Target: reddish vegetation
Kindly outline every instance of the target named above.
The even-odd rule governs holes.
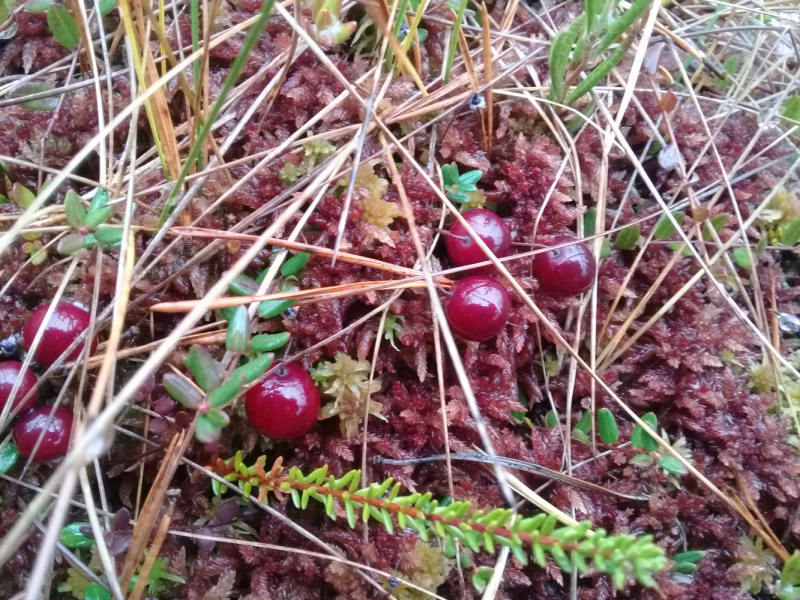
[[[281,316],[258,321],[259,332],[290,331],[292,352],[305,350],[342,331],[336,340],[285,367],[306,404],[286,405],[287,391],[275,392],[279,374],[259,385],[234,407],[220,443],[210,448],[192,441],[186,456],[206,465],[215,453],[278,456],[309,471],[326,463],[336,475],[361,466],[362,435],[344,439],[336,420],[313,421],[321,400],[305,369],[340,352],[369,361],[376,341],[382,341],[375,368],[383,419],[369,418],[366,454],[405,459],[444,453],[446,419],[451,451],[469,452],[481,438],[448,358],[443,359],[446,412],[441,415],[431,311],[426,290],[409,290],[390,305],[402,326],[392,344],[378,336],[378,317],[350,330],[348,326],[390,297],[389,293],[370,293],[300,305]],[[653,411],[672,442],[682,439],[694,465],[720,489],[749,491],[764,518],[790,549],[800,546],[798,462],[788,436],[788,420],[776,411],[776,391],[753,389],[749,367],[761,363],[761,347],[704,277],[600,377],[638,414]],[[660,575],[658,593],[633,587],[616,594],[607,576],[580,578],[578,599],[630,598],[684,600],[746,597],[732,573],[742,535],[753,535],[746,525],[691,475],[680,478],[680,488],[657,467],[635,467],[627,461],[641,452],[626,445],[607,448],[597,439],[600,457],[593,459],[592,447],[572,440],[571,449],[575,476],[630,495],[650,495],[647,502],[624,500],[552,482],[541,494],[553,504],[612,532],[651,533],[670,554],[686,548],[709,551],[692,576]],[[487,325],[486,315],[447,309],[450,323],[464,337],[482,342],[457,345],[497,454],[561,470],[565,436],[592,401],[616,414],[621,442],[629,442],[633,425],[580,367],[571,382],[568,357],[560,365],[553,337],[516,295],[491,278],[503,305],[489,331],[470,336],[470,328]],[[493,151],[484,152],[478,110],[437,122],[438,159],[484,172],[480,184],[510,234],[512,255],[575,238],[584,207],[595,205],[602,167],[603,142],[597,130],[588,126],[575,140],[580,172],[568,165],[559,176],[563,153],[532,104],[510,99],[496,105]],[[335,563],[242,545],[202,545],[169,535],[162,550],[172,572],[186,579],[174,596],[194,600],[239,594],[247,598],[368,598],[374,592],[354,571]],[[596,326],[602,326],[636,254],[615,249],[597,265],[583,243],[505,264],[558,332],[587,357],[591,308],[582,313],[578,295],[591,287],[598,269]],[[182,240],[134,286],[122,348],[151,343],[148,307],[158,302],[202,297],[248,246],[194,238]],[[257,114],[225,157],[229,161],[275,148],[344,90],[309,51],[296,59],[269,115]],[[297,511],[288,501],[270,505],[354,560],[410,578],[426,561],[414,535],[369,527],[369,539],[317,510]],[[238,530],[219,520],[206,477],[193,478],[181,467],[171,485],[181,489],[172,528],[197,532],[199,518],[214,534],[318,551],[317,547],[278,519],[254,507],[241,507]],[[53,255],[40,265],[28,265],[22,239],[3,256],[3,285],[10,273],[20,273],[0,303],[0,339],[15,334],[28,347],[67,268]],[[262,231],[289,195],[279,173],[286,163],[299,164],[303,153],[286,153],[256,174],[201,225],[226,230],[247,219],[248,229]],[[58,169],[98,131],[93,87],[67,94],[44,146],[44,163]],[[163,457],[118,432],[109,457],[100,457],[109,502],[116,508],[136,505],[139,465],[144,464],[146,491]],[[364,227],[362,203],[356,198],[345,223],[343,250],[410,268],[418,258],[405,219],[398,218],[381,234]],[[0,73],[19,73],[52,64],[66,53],[47,33],[42,18],[20,11],[16,39],[0,50]],[[661,212],[658,205],[638,179],[623,203],[633,170],[627,157],[614,147],[608,157],[607,230],[614,225],[610,212],[619,212],[617,226]],[[0,149],[36,163],[52,114],[16,106],[0,108]],[[674,256],[667,244],[653,244],[643,254],[597,348],[607,345]],[[524,567],[510,558],[498,598],[568,599],[570,579],[555,568]],[[95,252],[83,253],[65,295],[88,306],[98,277],[100,308],[110,305],[115,289],[119,251],[110,249],[98,271]],[[407,161],[400,173],[423,243],[430,245],[440,224],[442,202]],[[455,496],[482,508],[506,504],[492,474],[479,465],[454,461],[451,473]],[[313,258],[297,277],[302,290],[390,278],[388,272]],[[450,494],[444,463],[385,468],[367,463],[369,481],[391,475],[413,490]],[[795,276],[786,277],[774,254],[764,252],[756,269],[766,307],[774,286],[778,311],[800,313]],[[687,165],[698,159],[708,141],[693,103],[684,100],[669,114],[676,141]],[[715,140],[724,168],[730,169],[759,129],[757,120],[743,111],[723,121]],[[622,338],[624,342],[698,270],[691,258],[680,257]],[[333,248],[343,204],[333,192],[322,199],[302,235],[307,243]],[[739,210],[745,218],[776,184],[787,163],[778,163],[733,185]],[[0,597],[11,597],[22,588],[42,539],[32,535],[0,573]],[[247,63],[242,81],[290,46],[290,29],[274,19]],[[49,366],[88,325],[88,314],[70,303],[60,305],[79,326],[41,342],[36,359]],[[73,413],[59,407],[35,459],[46,460],[65,454]],[[213,98],[242,44],[237,36],[212,50],[209,66]],[[14,439],[25,457],[52,407],[42,405],[15,422]],[[358,103],[348,98],[313,128],[317,134],[362,122]],[[440,72],[446,30],[433,21],[422,49],[425,73]],[[644,163],[659,192],[684,198],[682,178],[652,158]],[[30,501],[29,490],[2,480],[2,536],[16,520],[18,501]],[[190,419],[182,410],[170,418],[149,420],[149,437],[164,446]],[[764,152],[748,170],[794,152],[773,133],[763,133],[752,153]],[[195,218],[228,188],[227,179],[218,171],[205,183],[192,207]],[[625,116],[627,139],[638,154],[651,134],[643,117],[631,106]],[[136,401],[163,416],[175,411],[160,383],[142,391]],[[695,190],[716,183],[722,174],[716,161],[706,154],[695,171]],[[329,57],[350,82],[367,72],[367,62],[332,52]],[[248,0],[229,4],[225,26],[254,15],[259,3]],[[153,227],[164,196],[156,192],[136,199],[157,210],[138,212],[141,226]],[[389,88],[387,98],[394,107],[413,95],[414,86],[401,76]],[[471,255],[463,262],[440,241],[432,256],[442,268],[474,262]],[[246,91],[235,107],[241,116],[277,68]],[[156,340],[167,336],[177,318],[158,314],[151,325]],[[124,107],[129,97],[126,77],[114,78],[113,108]],[[35,189],[36,171],[11,165],[11,179]],[[448,598],[462,597],[455,568],[437,591]],[[169,103],[176,125],[185,119],[185,99],[176,91]],[[653,120],[661,114],[658,101],[650,92],[636,95]],[[41,391],[45,402],[54,400],[65,380],[60,372]],[[141,435],[145,416],[130,411],[120,425]],[[155,168],[137,180],[137,192],[164,181]],[[247,271],[252,277],[268,266],[271,250],[263,250]],[[712,212],[734,214],[732,200],[724,193]],[[120,361],[118,386],[141,363]],[[255,163],[251,161],[230,168],[234,181],[246,176]],[[430,141],[428,130],[414,138],[418,159]],[[545,415],[555,406],[563,427],[546,427]],[[150,244],[149,233],[136,233],[136,257]],[[369,136],[363,157],[380,153],[378,137]],[[81,166],[81,175],[98,177],[95,157]],[[31,475],[41,484],[52,468],[40,464]],[[144,114],[139,123],[139,139],[152,139]],[[540,477],[519,474],[532,489],[547,482]],[[184,43],[192,36],[187,18],[179,22]],[[384,200],[399,203],[398,189],[390,184]],[[18,206],[0,203],[0,215],[18,214]],[[528,22],[521,35],[536,35],[540,26]],[[119,127],[116,148],[123,148],[127,130]],[[494,565],[494,557],[480,555],[475,565]],[[182,369],[182,348],[168,362]],[[682,227],[688,232],[697,224],[688,213]],[[718,105],[702,102],[701,109],[712,116]],[[640,223],[646,237],[657,219]],[[546,76],[545,57],[532,66]],[[581,339],[575,340],[575,319],[580,314]],[[384,167],[375,166],[375,175],[391,180]],[[63,579],[67,566],[57,564],[55,577]],[[719,236],[729,240],[734,218]],[[64,401],[75,402],[75,381]],[[415,128],[423,122],[412,118],[402,126]],[[283,231],[289,232],[301,216],[296,214]],[[569,403],[573,421],[562,421]],[[225,348],[209,347],[221,359]]]

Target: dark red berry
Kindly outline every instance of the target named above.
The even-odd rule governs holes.
[[[16,380],[22,370],[23,364],[18,361],[5,361],[0,364],[0,411],[4,408],[7,403],[14,386]],[[35,386],[37,382],[37,377],[30,369],[26,369],[23,374],[20,386],[14,398],[13,408],[17,408],[25,397]],[[34,390],[31,394],[24,406],[19,413],[20,414],[33,407],[38,401],[38,390]]]
[[[571,245],[534,255],[532,267],[533,273],[539,281],[544,291],[554,295],[574,296],[583,293],[591,287],[594,281],[596,270],[596,263],[593,253],[586,244],[579,242]],[[556,245],[576,241],[572,238],[567,236],[559,236],[550,241],[550,245]]]
[[[446,316],[451,327],[463,338],[473,341],[485,341],[497,335],[502,330],[506,323],[509,315],[511,304],[509,295],[505,288],[496,280],[487,276],[470,276],[459,281],[452,287],[452,294],[446,308]]]
[[[306,370],[296,363],[290,363],[280,367],[267,378],[248,390],[246,397],[246,412],[250,422],[262,434],[275,439],[284,440],[296,438],[305,434],[311,429],[317,420],[320,407],[320,393],[315,383]]]
[[[13,430],[14,441],[21,455],[25,457],[30,457],[40,436],[44,430],[43,438],[34,458],[37,461],[45,461],[62,457],[67,454],[73,419],[73,415],[71,411],[63,407],[57,407],[47,429],[44,429],[53,406],[40,406],[33,409],[18,420]]]
[[[53,364],[78,336],[88,329],[90,321],[90,316],[88,312],[68,302],[59,302],[56,307],[47,325],[43,336],[37,348],[35,356],[36,360],[45,367]],[[23,330],[23,342],[25,346],[29,350],[37,333],[41,327],[49,304],[43,304],[35,309],[26,323]],[[66,360],[76,360],[83,348],[82,343],[68,356]],[[96,337],[92,342],[91,350],[93,354],[97,344]]]
[[[499,258],[508,256],[511,245],[511,234],[505,222],[493,212],[483,209],[473,209],[467,211],[462,215],[473,229],[495,255]],[[488,260],[485,254],[469,235],[464,226],[457,220],[450,228],[446,243],[449,256],[453,263],[460,267],[481,262]],[[471,272],[491,273],[495,271],[494,267],[486,266]]]

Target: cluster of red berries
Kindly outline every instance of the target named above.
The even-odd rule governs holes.
[[[491,265],[472,269],[473,274],[457,282],[453,287],[446,309],[446,316],[451,327],[464,339],[479,342],[488,340],[497,335],[504,328],[510,312],[511,300],[506,288],[492,276],[496,270]],[[533,272],[545,292],[555,295],[578,295],[589,289],[594,281],[596,266],[593,254],[586,245],[566,236],[560,236],[551,240],[551,246],[568,245],[536,254],[532,263]],[[509,255],[511,245],[511,233],[502,219],[493,212],[483,209],[474,209],[464,213],[463,218],[498,259]],[[457,220],[450,229],[446,244],[450,259],[456,266],[466,266],[486,261],[486,255],[469,234],[463,224]]]
[[[67,454],[73,419],[73,413],[64,407],[36,406],[39,399],[37,387],[38,377],[29,369],[24,369],[20,361],[10,360],[0,363],[0,411],[7,405],[16,381],[20,378],[20,384],[10,409],[21,415],[13,428],[13,439],[21,455],[39,461],[44,461],[62,457]],[[91,316],[85,310],[66,302],[59,302],[55,306],[37,347],[34,358],[43,367],[50,367],[89,326]],[[44,304],[36,308],[24,326],[22,339],[24,347],[29,350],[42,325],[50,304]],[[67,356],[67,360],[76,360],[84,346],[81,344]],[[93,352],[98,340],[94,339],[91,348]]]

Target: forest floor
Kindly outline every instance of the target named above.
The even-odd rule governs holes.
[[[0,358],[38,376],[34,392],[21,377],[0,375],[0,598],[185,598],[191,600],[353,598],[725,599],[800,598],[800,483],[800,260],[800,188],[797,145],[800,114],[800,9],[790,0],[567,2],[401,0],[351,3],[238,0],[94,0],[0,0]],[[448,232],[472,209],[490,210],[507,228],[511,246],[480,271],[507,294],[506,320],[484,341],[469,341],[448,310],[470,268],[458,265],[448,241],[477,244],[471,229],[461,238]],[[539,522],[531,535],[497,533],[494,552],[471,550],[455,540],[493,508],[512,508],[525,518],[543,511],[565,526],[588,520],[593,531],[567,557],[537,555],[535,536],[550,532]],[[50,460],[31,460],[18,431],[28,408],[13,410],[8,394],[27,396],[67,433]],[[454,515],[460,502],[470,502],[467,524],[423,535],[391,513],[409,497],[381,484],[391,476],[429,514]],[[372,520],[348,526],[353,504],[322,476],[305,492],[292,467],[307,474],[325,465],[328,474],[373,489]],[[291,372],[311,416],[263,400],[261,421],[250,409],[252,391]],[[35,309],[66,301],[88,316],[81,330],[35,336]],[[600,548],[601,530],[631,542],[649,534],[661,550],[624,558]],[[560,251],[582,253],[585,271],[541,268]],[[486,325],[484,312],[467,313],[467,329]],[[494,526],[524,527],[508,512]]]

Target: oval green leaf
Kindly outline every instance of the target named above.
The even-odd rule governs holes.
[[[711,217],[704,227],[702,237],[704,241],[711,241],[713,238],[713,234],[710,227],[718,234],[726,225],[730,216],[730,215],[723,213]]]
[[[0,473],[6,473],[17,461],[19,457],[19,452],[14,442],[9,442],[0,452]]]
[[[592,417],[590,411],[584,411],[584,412],[581,418],[574,428],[576,431],[580,431],[587,435],[591,428]]]
[[[598,412],[598,428],[601,439],[604,443],[609,445],[617,443],[619,436],[618,426],[617,425],[614,417],[610,410],[606,408],[601,408]]]
[[[221,364],[213,358],[209,352],[202,346],[196,345],[191,348],[188,356],[184,362],[194,376],[195,380],[200,387],[207,392],[212,391],[220,386],[225,376],[225,371]]]
[[[679,475],[683,475],[688,472],[684,465],[674,457],[670,456],[662,456],[659,460],[659,466],[670,474]]]
[[[100,0],[99,4],[99,8],[101,15],[105,16],[109,13],[115,8],[116,4],[116,0]]]
[[[88,523],[82,522],[76,522],[68,525],[62,529],[59,538],[62,544],[69,548],[88,548],[94,545],[94,540],[85,536],[80,532],[80,528]]]
[[[464,184],[469,184],[474,185],[480,180],[482,176],[482,172],[479,170],[473,170],[461,174],[458,178],[459,188]]]
[[[17,86],[9,92],[9,98],[13,98],[17,99],[45,92],[52,91],[52,87],[43,83],[25,83]],[[56,109],[58,102],[58,96],[54,95],[48,97],[31,100],[24,102],[23,106],[31,110],[43,112],[50,112]]]
[[[657,224],[654,236],[657,240],[665,240],[675,233],[676,229],[671,220],[665,215]],[[676,222],[681,225],[685,217],[684,213],[679,211],[671,213]]]
[[[632,447],[646,449],[649,453],[658,449],[658,442],[644,430],[638,423],[634,428],[632,435],[631,442]],[[655,431],[657,426],[657,419],[654,413],[650,412],[642,416],[642,420]]]
[[[220,437],[221,432],[221,428],[217,426],[209,419],[207,415],[202,414],[196,419],[195,435],[198,440],[203,443],[207,443],[215,441]]]
[[[290,334],[287,332],[281,332],[281,333],[257,335],[252,337],[250,344],[251,349],[257,352],[265,352],[277,349],[283,346],[287,343]]]
[[[793,220],[784,227],[781,240],[784,245],[793,246],[797,244],[800,239],[800,218],[798,218]]]
[[[39,13],[46,12],[54,0],[28,0],[24,5],[25,10],[32,13]]]
[[[84,600],[111,600],[111,596],[109,592],[104,588],[96,582],[93,582],[84,589]]]
[[[65,195],[64,204],[64,209],[67,220],[71,227],[77,229],[83,225],[86,217],[86,213],[81,202],[80,198],[73,190],[69,190]]]
[[[547,427],[552,428],[557,425],[558,421],[556,414],[551,410],[546,414],[545,421]]]
[[[800,551],[795,550],[794,554],[787,560],[781,572],[781,584],[797,585],[800,584]]]
[[[615,242],[617,248],[625,250],[633,248],[639,240],[640,233],[640,229],[638,225],[631,225],[621,230],[617,235]]]
[[[63,6],[58,4],[51,4],[47,11],[47,19],[48,25],[54,37],[65,47],[71,50],[76,48],[80,42],[80,38],[77,26],[69,10]]]
[[[226,350],[240,354],[246,350],[250,335],[250,325],[248,311],[245,306],[241,305],[237,307],[232,321],[229,321],[226,336]]]
[[[109,245],[120,243],[123,237],[123,231],[121,228],[104,225],[100,225],[95,232],[95,236],[96,240],[104,244]]]
[[[747,248],[742,247],[734,249],[733,254],[733,258],[738,266],[744,269],[750,269],[752,265],[751,266],[750,258],[748,253]]]
[[[300,252],[288,260],[281,266],[281,273],[285,276],[290,276],[300,271],[306,264],[310,258],[310,254],[304,252]]]
[[[269,301],[264,301],[260,303],[257,310],[259,314],[262,318],[270,318],[278,316],[289,308],[294,304],[294,300],[271,300]]]

